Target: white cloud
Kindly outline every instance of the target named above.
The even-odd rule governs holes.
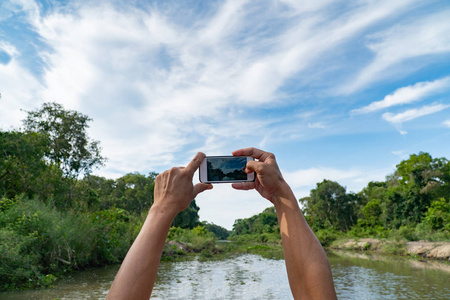
[[[430,95],[437,94],[446,90],[450,89],[450,77],[446,77],[432,81],[419,82],[413,85],[397,89],[392,93],[384,97],[384,99],[380,101],[373,102],[367,106],[357,109],[352,110],[351,113],[356,114],[361,114],[368,113],[376,111],[393,106],[400,105],[422,100]]]
[[[316,122],[314,123],[308,123],[308,128],[319,129],[324,129],[326,128],[326,124],[325,126],[322,122]]]
[[[382,116],[383,119],[393,124],[399,125],[404,122],[408,121],[427,115],[435,113],[450,107],[450,105],[436,104],[425,106],[417,109],[411,109],[401,113],[396,114],[390,113],[384,113]]]
[[[445,120],[442,124],[446,127],[450,128],[450,118],[449,120]]]
[[[357,168],[342,169],[318,167],[308,168],[290,172],[283,171],[283,176],[293,190],[298,199],[309,195],[311,189],[315,189],[318,183],[322,182],[325,179],[335,181],[346,188],[347,192],[359,192],[371,181],[383,181],[385,177],[392,170],[383,168],[379,169],[361,170]]]
[[[327,168],[311,168],[309,169],[299,170],[292,172],[283,172],[283,176],[290,185],[294,189],[302,187],[313,187],[317,183],[321,182],[325,179],[336,181],[347,179],[353,179],[361,176],[361,171],[357,170],[342,170]]]
[[[196,197],[196,201],[199,207],[201,208],[199,212],[200,220],[204,220],[209,221],[214,220],[215,224],[222,226],[228,229],[232,229],[232,226],[235,219],[248,218],[253,215],[261,213],[266,208],[272,206],[270,202],[261,196],[256,190],[242,191],[234,190],[231,186],[231,184],[215,184],[213,190],[208,190],[200,194]]]
[[[423,65],[423,61],[427,60],[426,55],[430,57],[434,54],[450,53],[450,23],[448,20],[449,10],[443,10],[436,13],[427,15],[412,22],[409,21],[402,24],[391,27],[384,31],[372,35],[372,42],[368,44],[368,48],[374,52],[375,56],[371,63],[361,71],[357,78],[352,80],[352,83],[342,88],[343,93],[349,93],[354,92],[362,88],[375,81],[379,81],[388,78],[394,74],[405,72],[410,72],[411,68],[417,68]],[[413,59],[418,57],[422,58],[416,67]]]
[[[17,59],[21,55],[14,46],[8,44],[2,43],[0,47],[11,56],[11,60],[6,64],[0,64],[0,92],[2,96],[0,99],[0,128],[4,130],[12,128],[17,128],[21,126],[21,121],[26,117],[26,113],[20,109],[27,108],[32,108],[41,103],[40,91],[42,90],[41,84],[36,80],[35,76],[22,66]]]

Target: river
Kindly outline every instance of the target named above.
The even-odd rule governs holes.
[[[288,283],[284,261],[263,258],[259,256],[246,254],[219,260],[202,261],[196,260],[175,263],[165,262],[161,263],[157,281],[151,299],[292,299]],[[339,299],[450,299],[450,266],[446,264],[438,264],[386,257],[376,260],[365,254],[348,254],[340,252],[328,253],[335,285]],[[76,272],[68,278],[58,281],[53,289],[46,289],[0,293],[0,300],[17,299],[104,299],[118,269],[118,265],[93,270]]]

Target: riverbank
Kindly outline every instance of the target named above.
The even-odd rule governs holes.
[[[187,243],[170,240],[165,243],[162,256],[162,261],[178,261],[189,260],[194,256],[199,258],[200,260],[221,259],[230,256],[244,254],[254,254],[259,255],[264,258],[277,260],[284,259],[283,250],[281,243],[271,243],[273,242],[264,243],[224,240],[219,240],[202,247],[197,247],[191,243]]]
[[[332,242],[328,248],[339,250],[350,250],[369,251],[384,254],[389,254],[424,258],[428,259],[450,261],[450,242],[405,241],[398,241],[378,239],[368,238],[362,238],[360,239],[343,239]]]

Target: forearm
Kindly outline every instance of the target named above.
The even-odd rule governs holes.
[[[149,299],[155,281],[164,244],[171,224],[176,214],[173,212],[165,211],[154,205],[150,210],[141,230],[126,256],[118,273],[108,294],[107,299]]]
[[[281,195],[278,195],[274,201],[280,226],[282,241],[289,281],[293,295],[295,299],[336,299],[329,263],[325,253],[320,243],[308,225],[302,214],[294,195],[288,186]]]

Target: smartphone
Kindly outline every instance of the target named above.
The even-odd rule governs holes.
[[[247,156],[207,156],[202,162],[199,169],[200,182],[209,183],[225,183],[242,182],[255,181],[255,173],[246,174],[244,170],[248,161],[254,161],[253,157]]]

